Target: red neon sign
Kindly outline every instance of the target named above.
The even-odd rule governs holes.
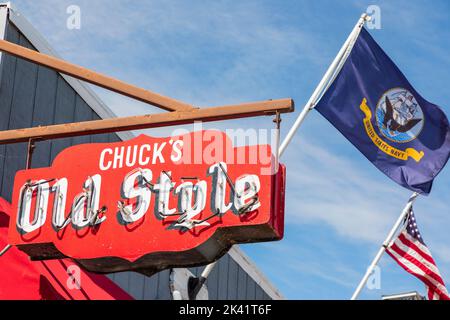
[[[285,167],[274,162],[269,145],[261,145],[242,147],[232,147],[230,139],[223,133],[216,131],[202,131],[176,137],[156,138],[143,135],[129,141],[105,144],[88,144],[71,147],[60,153],[50,168],[44,168],[20,171],[16,174],[13,193],[13,214],[10,225],[9,241],[35,259],[50,259],[71,257],[91,272],[113,272],[127,270],[135,270],[150,274],[166,268],[198,265],[209,263],[224,254],[232,244],[276,240],[282,239],[284,219]],[[196,145],[197,141],[205,141],[205,136],[209,142]]]

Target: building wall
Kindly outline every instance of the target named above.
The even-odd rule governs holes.
[[[59,124],[89,120],[101,119],[64,79],[61,75],[50,69],[4,54],[1,61],[0,112],[0,130],[24,128],[42,125]],[[270,299],[264,291],[229,255],[225,255],[210,275],[207,283],[210,299]],[[151,277],[132,272],[117,273],[109,275],[116,283],[131,294],[135,299],[171,299],[169,284],[169,277],[170,271],[166,270]],[[26,165],[27,143],[0,145],[0,196],[10,201],[16,171],[24,169]],[[37,142],[36,147],[32,160],[32,168],[48,167],[59,152],[70,146],[83,143],[108,142],[115,142],[120,140],[116,134],[102,134],[89,136],[60,139],[49,141]],[[22,33],[11,23],[7,23],[5,40],[33,49],[32,45]],[[202,268],[194,268],[190,270],[195,274],[199,274]]]
[[[214,300],[271,300],[270,296],[245,272],[231,256],[227,254],[219,260],[219,262],[210,274],[207,280],[206,285],[208,289],[209,299]],[[199,267],[190,269],[193,274],[199,276],[204,268],[205,267]]]
[[[0,102],[0,130],[23,128],[42,125],[66,123],[87,120],[96,120],[100,118],[76,93],[62,77],[53,70],[5,54],[2,58],[2,72],[0,92],[1,97]],[[26,167],[27,143],[0,146],[0,195],[10,202],[15,172]],[[49,166],[58,153],[69,146],[76,144],[94,142],[111,142],[120,140],[116,134],[104,134],[90,136],[61,139],[50,141],[37,142],[32,161],[32,168]],[[6,40],[34,49],[27,39],[12,25],[8,24],[6,35]]]
[[[219,260],[219,262],[210,274],[207,280],[206,285],[208,289],[209,300],[271,300],[270,296],[227,254]],[[170,271],[165,270],[152,277],[148,277],[132,272],[126,272],[111,274],[108,276],[121,287],[137,299],[154,300],[166,300],[171,298],[169,283]],[[205,267],[189,268],[194,275],[199,276]]]

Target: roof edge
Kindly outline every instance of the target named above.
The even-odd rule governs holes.
[[[256,282],[273,300],[284,300],[285,298],[281,293],[268,279],[263,273],[249,257],[242,251],[238,245],[234,245],[229,251],[228,253],[233,260]]]
[[[0,7],[6,7],[8,12],[9,21],[22,33],[39,52],[59,58],[62,58],[60,56],[36,28],[9,2],[5,3],[0,3]],[[98,114],[100,118],[105,119],[117,117],[117,116],[101,99],[87,84],[77,79],[58,72],[76,92],[91,108],[94,111]],[[117,134],[121,140],[128,140],[133,138],[135,136],[130,132],[118,132]],[[1,18],[0,21],[0,37],[4,38],[5,34],[4,29],[2,33]]]
[[[10,3],[6,3],[0,3],[0,39],[4,39],[6,35],[6,31],[8,18],[8,12],[10,7]],[[0,84],[2,79],[3,71],[2,73],[3,65],[3,60],[2,58],[4,53],[0,51]]]

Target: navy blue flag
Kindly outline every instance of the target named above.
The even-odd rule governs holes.
[[[433,180],[446,164],[450,153],[450,135],[448,119],[440,108],[422,98],[392,61],[374,40],[367,31],[363,28],[346,62],[334,81],[317,104],[316,109],[330,122],[371,162],[380,170],[397,183],[413,191],[428,194],[431,190]]]

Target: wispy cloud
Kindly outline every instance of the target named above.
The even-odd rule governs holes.
[[[323,65],[328,57],[323,54],[320,38],[295,26],[279,23],[280,18],[256,1],[237,2],[219,1],[206,4],[202,1],[151,1],[140,3],[118,1],[65,1],[51,1],[46,5],[31,1],[24,1],[23,6],[33,13],[30,18],[50,39],[62,55],[68,59],[113,75],[136,84],[200,105],[224,104],[234,102],[273,98],[274,77],[278,72],[306,65]],[[65,28],[65,8],[72,3],[79,4],[82,14],[82,30],[72,31]],[[146,62],[142,64],[142,52],[146,57]],[[196,68],[199,73],[192,73]]]
[[[407,201],[407,196],[404,191],[394,185],[390,185],[381,179],[373,179],[373,175],[364,171],[369,166],[365,164],[361,166],[355,165],[354,155],[348,157],[341,155],[334,149],[312,139],[304,139],[300,142],[295,142],[291,147],[300,151],[285,160],[288,164],[292,163],[291,168],[296,168],[288,174],[288,190],[293,196],[288,199],[287,204],[288,222],[293,223],[324,223],[333,226],[339,234],[345,237],[379,243],[401,209],[401,203]]]
[[[66,59],[144,87],[200,106],[225,104],[292,96],[299,106],[306,100],[343,40],[351,25],[372,1],[357,1],[341,3],[326,1],[239,1],[206,1],[41,0],[22,0],[15,3]],[[282,159],[288,165],[288,188],[286,208],[287,238],[280,243],[251,245],[247,251],[278,285],[286,290],[286,296],[294,298],[317,297],[335,297],[346,298],[408,199],[410,192],[399,187],[378,171],[324,120],[312,114]],[[448,29],[440,25],[448,26],[448,3],[443,1],[430,5],[406,1],[375,1],[382,9],[383,29],[374,35],[419,90],[433,101],[447,103],[450,95],[445,86],[448,81]],[[440,175],[431,196],[417,201],[416,212],[422,231],[445,277],[450,277],[450,259],[448,226],[450,219],[447,202],[450,174],[447,169]],[[154,108],[102,90],[96,89],[109,106],[120,116],[157,112]],[[418,284],[404,274],[405,282],[399,282],[400,269],[392,268],[393,264],[383,260],[383,285],[392,290],[414,287]],[[234,122],[207,124],[204,128],[271,127],[271,120],[246,119]],[[80,5],[82,12],[82,30],[66,30],[66,7],[73,4]],[[283,116],[283,132],[293,123],[294,115]],[[171,129],[152,129],[149,134],[168,135]],[[338,292],[334,295],[326,289],[332,287]],[[378,292],[367,295],[375,298]],[[279,259],[273,264],[274,255]]]

